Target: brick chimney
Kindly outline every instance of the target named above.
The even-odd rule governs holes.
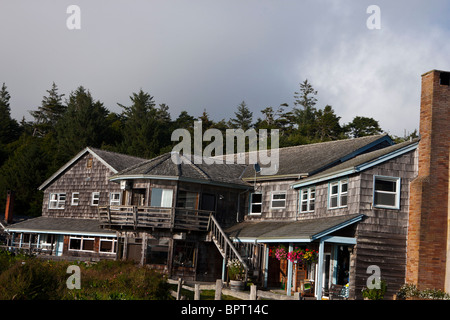
[[[450,72],[434,70],[422,75],[422,83],[420,117],[420,132],[421,138],[418,149],[418,177],[410,183],[410,203],[408,236],[406,282],[416,284],[419,289],[432,288],[444,290],[450,293],[450,249],[449,245],[450,235],[450,206],[449,193],[450,117]]]
[[[7,193],[6,205],[5,212],[5,221],[7,224],[11,224],[13,221],[13,216],[14,198],[14,192],[10,190],[8,190]]]

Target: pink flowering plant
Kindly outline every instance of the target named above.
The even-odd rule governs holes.
[[[272,256],[280,260],[284,260],[286,259],[294,263],[298,263],[309,264],[317,262],[318,255],[318,251],[310,249],[303,249],[296,247],[291,251],[286,250],[286,246],[281,245],[276,248],[272,250]]]

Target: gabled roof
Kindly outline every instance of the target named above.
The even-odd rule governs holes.
[[[359,155],[347,161],[298,182],[293,184],[292,187],[297,188],[341,177],[362,171],[389,160],[407,153],[416,149],[418,145],[418,138],[410,141],[405,142],[390,146],[382,149]]]
[[[148,179],[152,178],[157,179],[177,180],[207,184],[224,185],[232,185],[246,188],[251,186],[242,180],[241,176],[247,165],[233,164],[220,164],[216,163],[210,164],[203,163],[198,164],[187,156],[174,152],[169,152],[126,169],[111,177],[112,181],[131,179],[140,179],[138,178]],[[172,155],[178,159],[178,165],[172,159]]]
[[[278,178],[297,178],[310,176],[346,161],[360,154],[392,145],[394,141],[386,134],[341,140],[281,148],[279,149],[279,165],[277,174],[273,176],[266,176],[256,173],[256,179],[265,179],[270,180]],[[255,179],[255,169],[249,168],[243,176],[243,180],[251,180]]]
[[[43,190],[44,189],[62,174],[65,172],[82,157],[87,153],[89,153],[111,170],[114,174],[126,168],[142,162],[146,160],[146,159],[136,157],[99,149],[96,148],[86,147],[57,171],[42,184],[38,189]]]

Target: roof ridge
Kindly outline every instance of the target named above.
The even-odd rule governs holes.
[[[189,163],[188,165],[192,167],[204,177],[209,180],[212,180],[212,178],[202,169],[195,163],[195,161],[193,162],[187,157],[183,155],[181,155],[189,161]],[[193,158],[197,157],[194,155],[192,155]],[[203,156],[202,158],[202,164],[203,162]]]

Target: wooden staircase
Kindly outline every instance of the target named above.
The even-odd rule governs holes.
[[[210,231],[211,239],[214,243],[224,259],[224,268],[227,262],[234,259],[238,259],[242,264],[244,268],[245,272],[245,281],[247,280],[249,272],[249,267],[246,262],[244,258],[240,255],[238,251],[221,227],[213,215],[210,215],[208,226],[208,230]]]

